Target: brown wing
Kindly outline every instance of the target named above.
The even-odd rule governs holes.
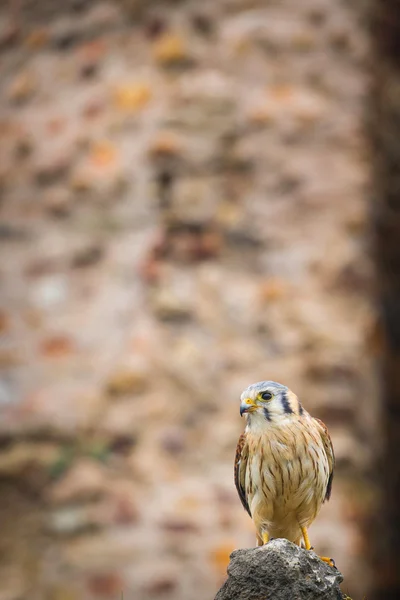
[[[234,470],[234,474],[235,484],[241,501],[243,506],[251,517],[251,513],[247,501],[245,489],[245,477],[248,455],[248,447],[246,441],[246,435],[244,432],[240,437],[237,445],[235,459]]]
[[[329,500],[331,495],[333,476],[334,475],[335,459],[333,445],[329,434],[328,429],[324,423],[320,419],[314,418],[314,420],[317,424],[318,428],[323,444],[328,459],[329,469],[329,477],[326,491],[325,500]]]

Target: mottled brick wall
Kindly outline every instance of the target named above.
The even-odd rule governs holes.
[[[364,543],[358,529],[371,500],[367,484],[374,429],[374,380],[367,349],[374,344],[374,315],[368,299],[370,286],[365,200],[367,165],[361,122],[366,91],[365,40],[360,13],[337,0],[305,0],[301,3],[222,0],[218,2],[72,2],[60,8],[53,2],[12,2],[12,15],[4,9],[0,17],[1,120],[0,291],[1,441],[0,465],[3,559],[0,574],[7,598],[37,597],[66,598],[134,598],[198,599],[212,596],[223,580],[230,549],[254,544],[253,527],[236,496],[232,476],[233,453],[242,426],[238,412],[238,395],[250,382],[268,378],[284,382],[300,395],[305,406],[328,423],[336,448],[338,467],[332,499],[311,531],[313,544],[320,553],[333,555],[355,594],[365,591]]]

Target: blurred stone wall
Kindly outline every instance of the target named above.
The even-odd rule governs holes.
[[[367,48],[360,4],[333,0],[270,0],[66,2],[15,0],[1,7],[0,21],[1,117],[0,124],[0,367],[3,373],[0,388],[0,599],[94,600],[100,598],[196,600],[213,595],[224,580],[230,550],[255,544],[253,526],[236,496],[231,468],[237,439],[243,426],[238,409],[239,392],[251,382],[271,378],[291,386],[311,412],[328,423],[338,456],[332,499],[310,531],[317,552],[334,557],[345,576],[349,593],[363,595],[368,585],[361,526],[374,500],[368,482],[370,460],[376,446],[375,380],[370,357],[375,343],[366,222],[367,161],[362,119],[367,83]]]

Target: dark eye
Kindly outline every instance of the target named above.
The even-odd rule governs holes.
[[[269,392],[263,392],[262,391],[261,396],[262,399],[268,401],[266,400],[271,400],[272,398],[272,394]]]

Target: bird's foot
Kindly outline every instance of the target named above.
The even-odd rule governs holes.
[[[321,560],[326,563],[331,567],[337,569],[334,559],[327,557],[319,556],[320,560]]]

